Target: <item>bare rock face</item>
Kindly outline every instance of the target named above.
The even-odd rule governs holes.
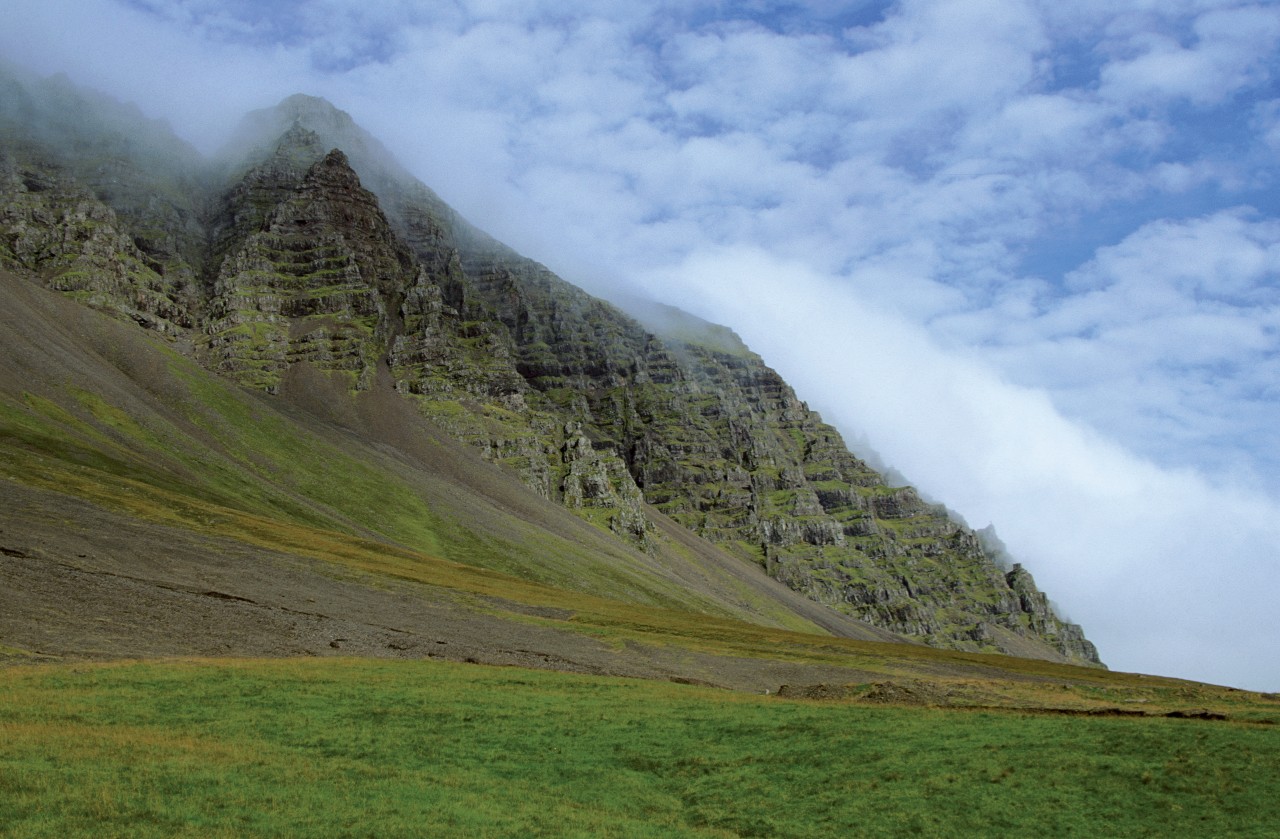
[[[275,156],[246,177],[255,186],[232,194],[231,203],[265,194],[279,199],[254,230],[232,211],[231,233],[213,286],[207,325],[206,358],[210,365],[235,377],[240,383],[274,392],[286,367],[304,361],[324,370],[348,373],[353,388],[368,388],[393,328],[388,315],[404,295],[405,277],[417,274],[411,255],[394,237],[372,194],[362,188],[341,151],[333,150],[308,168],[301,178],[284,162],[297,138],[287,138]]]
[[[833,608],[885,628],[943,646],[976,650],[1010,649],[1010,636],[1046,644],[1067,659],[1097,664],[1096,650],[1065,641],[1071,632],[1060,622],[1048,623],[1049,606],[1028,609],[975,534],[951,519],[943,508],[925,503],[911,487],[886,487],[882,477],[847,450],[839,434],[806,406],[783,379],[728,331],[686,317],[679,333],[657,334],[551,275],[546,269],[486,240],[463,241],[462,264],[476,295],[489,304],[508,333],[533,409],[569,415],[598,452],[621,459],[647,502],[695,532],[760,565],[782,582]],[[572,474],[565,500],[572,505],[592,493]]]
[[[1095,646],[1085,638],[1082,628],[1077,624],[1065,621],[1056,614],[1046,595],[1039,591],[1031,574],[1020,564],[1015,564],[1006,575],[1006,582],[1017,596],[1020,609],[1027,617],[1030,628],[1038,635],[1048,641],[1069,658],[1087,661],[1099,662],[1098,653]]]
[[[11,132],[23,131],[22,154],[0,157],[0,261],[68,294],[194,344],[200,361],[249,388],[275,393],[289,368],[304,364],[361,390],[385,381],[447,432],[519,475],[536,494],[561,502],[601,528],[643,548],[659,538],[655,510],[832,609],[938,646],[1035,654],[1097,664],[1097,652],[1077,627],[1060,619],[1020,565],[1006,573],[976,535],[907,487],[888,486],[782,379],[728,330],[671,310],[641,322],[576,288],[470,226],[398,165],[344,113],[311,97],[290,97],[279,108],[252,114],[228,153],[199,172],[169,161],[143,178],[140,159],[121,153],[110,188],[49,152],[42,161],[39,124],[7,123]],[[184,196],[158,195],[148,212],[145,193],[179,182],[191,188]]]
[[[41,277],[46,286],[69,294],[87,305],[120,314],[150,328],[172,334],[192,324],[192,314],[174,287],[142,253],[113,210],[55,165],[22,163],[7,155],[0,157],[0,263],[12,269],[25,269]]]
[[[561,488],[564,503],[573,509],[594,508],[608,511],[607,522],[610,530],[645,547],[649,546],[649,535],[653,528],[645,513],[643,496],[623,462],[612,454],[598,452],[582,431],[578,423],[570,423],[565,430],[567,440],[562,449],[562,456],[566,469]]]

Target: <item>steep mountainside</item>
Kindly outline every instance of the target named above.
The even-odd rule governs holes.
[[[353,651],[474,657],[500,662],[544,633],[520,614],[582,618],[558,606],[591,607],[598,595],[633,604],[779,628],[873,640],[896,640],[891,634],[832,612],[660,520],[670,538],[663,551],[644,554],[526,489],[514,477],[438,432],[387,386],[349,395],[345,382],[299,366],[289,373],[277,398],[245,390],[202,368],[154,336],[0,271],[0,346],[0,581],[0,660],[10,647],[49,653],[136,655]],[[634,672],[635,663],[594,652],[602,672]],[[582,645],[559,631],[545,651],[558,656]],[[478,622],[486,632],[464,638],[459,627]],[[405,595],[405,581],[428,584]],[[431,647],[444,636],[452,649]]]
[[[477,231],[400,167],[344,114],[322,100],[299,96],[249,116],[219,160],[208,163],[141,116],[56,81],[4,80],[0,125],[0,266],[163,336],[175,352],[266,399],[346,427],[375,450],[390,416],[439,428],[514,475],[543,503],[575,512],[609,548],[596,554],[558,542],[527,558],[514,551],[458,558],[580,591],[847,635],[876,627],[939,646],[1097,663],[1097,653],[1078,627],[1060,620],[1020,565],[1005,571],[986,553],[978,537],[906,487],[888,487],[783,381],[729,331],[671,311],[648,327]],[[319,514],[331,524],[422,549],[412,528],[395,529],[326,499]],[[756,580],[742,590],[741,569],[757,569],[828,608],[805,606]],[[247,440],[222,443],[230,458],[249,465],[263,458]],[[285,493],[314,511],[316,490],[294,485]],[[37,397],[73,414],[79,409],[51,391]],[[203,469],[177,455],[173,469]],[[720,582],[683,589],[703,576]],[[619,567],[636,580],[617,585]]]

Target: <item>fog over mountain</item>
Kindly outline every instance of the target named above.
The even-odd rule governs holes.
[[[146,0],[18,1],[0,34],[0,56],[42,76],[60,72],[162,118],[202,153],[214,154],[242,113],[302,91],[332,100],[472,222],[595,294],[649,296],[733,328],[851,441],[866,440],[888,464],[978,528],[992,522],[1005,545],[1088,631],[1110,666],[1271,690],[1280,688],[1273,595],[1280,583],[1280,331],[1280,208],[1275,187],[1280,146],[1280,11],[1271,3],[854,2],[737,4],[458,2],[443,8],[330,0],[304,4]]]

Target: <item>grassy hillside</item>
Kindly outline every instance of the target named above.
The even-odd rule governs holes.
[[[294,660],[9,668],[0,672],[0,834],[7,837],[118,836],[667,836],[908,837],[1272,836],[1280,817],[1280,734],[1274,726],[1161,718],[1074,717],[809,702],[721,692],[688,686],[437,663]]]
[[[820,631],[817,621],[863,638],[890,637],[833,615],[705,545],[671,536],[654,553],[644,554],[531,493],[512,476],[444,439],[404,403],[380,388],[353,395],[337,379],[303,368],[293,374],[278,399],[250,393],[199,368],[173,346],[6,275],[2,278],[8,306],[0,316],[0,342],[13,350],[0,361],[0,459],[6,479],[26,486],[75,495],[131,517],[308,556],[326,553],[325,540],[366,540],[374,565],[407,551],[427,556],[410,561],[446,567],[473,566],[553,587],[633,602],[740,618],[788,628]]]

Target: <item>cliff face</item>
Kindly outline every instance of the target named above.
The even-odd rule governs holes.
[[[290,153],[313,146],[314,137],[299,133],[286,139],[278,154],[250,171],[223,201],[220,258],[216,265],[205,322],[204,358],[216,369],[225,371],[243,384],[274,392],[288,366],[305,361],[322,370],[348,373],[353,387],[368,388],[393,327],[392,317],[403,295],[404,278],[414,276],[414,266],[408,250],[393,237],[374,197],[360,186],[341,151],[331,151],[304,169],[288,159]]]
[[[863,621],[940,646],[1032,654],[1096,663],[1098,655],[1077,627],[1059,620],[1024,568],[1002,571],[976,535],[904,487],[888,487],[782,379],[728,331],[671,311],[650,328],[475,230],[399,167],[344,114],[321,100],[293,96],[278,108],[251,115],[219,163],[198,165],[172,149],[157,167],[155,144],[111,148],[108,180],[89,178],[75,154],[47,141],[49,118],[32,105],[1,124],[7,139],[0,160],[0,262],[97,308],[118,313],[190,347],[200,362],[249,388],[276,393],[293,367],[318,370],[354,391],[389,386],[451,434],[516,472],[533,492],[563,504],[617,537],[651,551],[661,537],[654,518],[662,513],[811,598]]]

